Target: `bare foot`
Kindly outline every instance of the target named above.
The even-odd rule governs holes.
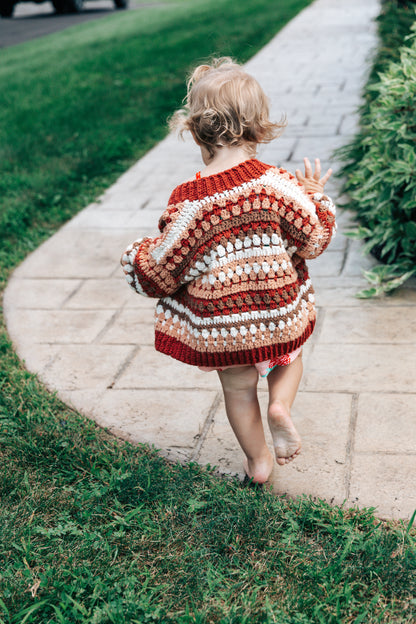
[[[294,460],[300,452],[301,448],[301,439],[291,419],[288,411],[278,400],[269,405],[268,414],[268,421],[272,436],[276,456],[276,460],[279,465],[284,465]]]
[[[250,460],[247,458],[245,458],[243,463],[246,474],[249,479],[252,479],[253,483],[257,483],[262,484],[267,482],[273,469],[274,461],[272,455],[268,448],[267,450],[262,458],[257,460]]]

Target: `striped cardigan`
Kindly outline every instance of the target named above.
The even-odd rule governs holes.
[[[316,194],[310,198],[292,174],[251,158],[230,169],[217,174],[183,183],[172,192],[167,209],[159,220],[160,235],[156,239],[147,238],[136,241],[127,248],[123,257],[124,269],[128,283],[138,293],[159,299],[156,308],[155,345],[157,350],[192,365],[216,367],[239,364],[252,364],[286,354],[301,346],[312,333],[315,323],[314,293],[305,260],[317,257],[329,244],[335,225],[335,207],[327,196]]]

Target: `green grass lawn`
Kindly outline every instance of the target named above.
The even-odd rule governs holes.
[[[414,528],[376,521],[371,510],[347,510],[304,498],[295,502],[218,477],[195,465],[170,465],[147,447],[135,447],[117,440],[52,397],[19,362],[10,345],[2,319],[0,334],[0,453],[2,469],[0,484],[0,624],[60,624],[211,623],[226,624],[389,623],[416,622],[416,553]],[[147,9],[119,14],[0,52],[0,270],[2,291],[12,269],[62,223],[101,192],[164,135],[167,115],[180,105],[184,92],[184,78],[189,67],[211,55],[230,54],[245,62],[309,0],[268,1],[264,0],[180,0]]]

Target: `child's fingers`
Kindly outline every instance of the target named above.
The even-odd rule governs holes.
[[[295,170],[295,175],[298,181],[302,184],[304,180],[304,177],[299,169]]]
[[[321,165],[320,160],[321,159],[317,158],[315,160],[315,172],[313,176],[315,180],[319,181],[320,180],[321,172]]]
[[[306,156],[304,159],[305,172],[305,176],[308,177],[312,177],[312,168],[309,160]]]
[[[325,185],[326,183],[329,179],[332,174],[333,170],[330,168],[326,173],[322,179],[320,180],[321,184]]]

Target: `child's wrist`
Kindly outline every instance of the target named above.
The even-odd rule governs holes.
[[[324,190],[324,187],[320,185],[318,186],[313,189],[307,189],[307,194],[311,197],[313,197],[316,193],[323,194]]]

